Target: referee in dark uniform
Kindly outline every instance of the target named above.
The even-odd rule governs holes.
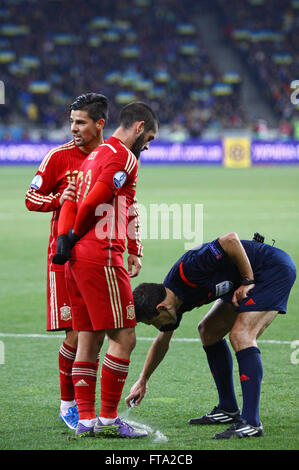
[[[290,291],[296,279],[296,267],[291,257],[285,252],[273,246],[263,243],[263,237],[256,233],[252,241],[240,240],[236,233],[229,233],[196,249],[187,251],[172,267],[162,284],[144,283],[136,287],[133,293],[137,320],[157,327],[160,331],[150,348],[139,380],[135,383],[126,399],[128,405],[134,401],[137,406],[146,393],[146,387],[148,380],[167,352],[173,332],[179,325],[184,313],[202,305],[214,302],[212,307],[198,325],[200,337],[219,396],[219,402],[212,411],[201,417],[190,419],[189,424],[205,425],[229,423],[230,427],[226,430],[213,436],[217,439],[239,437],[263,436],[263,429],[259,416],[260,393],[263,370],[260,352],[256,340],[271,323],[278,313],[285,314]],[[228,334],[237,358],[243,397],[243,406],[240,414],[233,385],[233,363],[230,350],[224,337]]]

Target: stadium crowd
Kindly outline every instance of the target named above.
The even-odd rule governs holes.
[[[36,0],[2,0],[0,11],[0,78],[5,84],[5,105],[0,105],[0,139],[25,139],[29,129],[44,128],[45,134],[37,134],[35,138],[45,138],[49,130],[59,129],[66,124],[68,106],[75,96],[88,91],[101,92],[110,99],[110,124],[115,124],[120,106],[130,101],[140,99],[150,103],[159,116],[161,124],[169,125],[173,130],[187,129],[189,137],[199,137],[208,126],[242,129],[250,124],[239,98],[243,78],[233,72],[223,77],[206,50],[197,28],[196,20],[201,14],[214,7],[214,2],[186,0],[181,2],[170,0],[116,0],[112,2],[108,0],[89,0],[85,2],[63,0],[47,0],[42,4]],[[261,86],[271,83],[269,92],[276,98],[272,102],[275,112],[288,119],[294,110],[283,93],[294,76],[293,69],[296,65],[293,44],[298,36],[295,32],[295,14],[297,1],[284,2],[290,9],[265,0],[240,2],[236,0],[216,0],[215,4],[222,15],[227,36],[250,63]],[[271,27],[282,39],[273,41],[238,41],[235,36],[237,28],[251,28],[257,30]],[[287,52],[292,59],[291,63],[280,64],[272,60],[271,47],[277,52]],[[258,15],[259,22],[254,23],[254,11],[258,8],[267,8],[271,15]]]
[[[286,0],[278,2],[267,0],[248,0],[241,2],[237,0],[214,0],[219,20],[222,25],[224,34],[229,44],[237,50],[249,68],[259,87],[275,112],[281,120],[281,130],[291,137],[295,126],[299,127],[298,108],[291,101],[290,97],[292,92],[290,85],[298,76],[299,56],[298,52],[299,36],[299,0]],[[299,133],[299,128],[295,132],[298,139]]]

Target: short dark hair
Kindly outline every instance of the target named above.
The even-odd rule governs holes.
[[[138,322],[151,321],[153,317],[154,317],[160,314],[156,307],[165,299],[166,295],[166,290],[164,284],[148,283],[140,283],[133,291],[133,296],[135,308],[136,321]]]
[[[145,103],[141,101],[137,101],[128,104],[122,108],[121,112],[120,110],[119,121],[120,125],[127,129],[131,127],[136,121],[144,121],[145,123],[144,129],[146,133],[150,130],[154,130],[157,125],[158,128],[159,124],[157,116],[150,106]]]
[[[88,115],[92,120],[96,122],[100,119],[107,121],[108,117],[108,99],[104,95],[96,93],[87,93],[81,95],[76,98],[74,102],[70,106],[70,111],[74,110],[78,110],[87,111]]]

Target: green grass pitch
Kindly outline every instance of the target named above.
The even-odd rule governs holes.
[[[119,408],[119,414],[152,429],[149,436],[143,440],[89,439],[76,440],[58,418],[59,400],[58,352],[62,339],[61,335],[45,333],[46,315],[46,254],[49,231],[50,214],[29,213],[24,204],[24,195],[37,168],[30,166],[0,166],[0,313],[1,352],[0,377],[0,450],[123,450],[132,451],[211,450],[297,450],[299,446],[298,419],[298,356],[293,341],[299,340],[298,320],[299,289],[297,280],[291,294],[287,316],[278,317],[259,340],[264,369],[260,411],[265,433],[264,438],[216,441],[211,438],[215,431],[226,427],[196,427],[187,425],[188,419],[210,411],[217,402],[216,392],[201,345],[197,338],[197,323],[208,310],[208,305],[186,314],[165,359],[150,380],[147,396],[139,407],[129,411],[122,398]],[[268,243],[275,239],[276,246],[288,251],[299,267],[299,167],[270,167],[243,169],[216,168],[200,166],[144,166],[140,167],[137,193],[138,199],[146,208],[151,204],[203,204],[203,242],[234,230],[241,238],[250,239],[255,231],[264,234]],[[132,281],[132,285],[145,281],[160,282],[174,261],[184,252],[184,239],[152,240],[148,238],[144,240],[143,268],[138,278]],[[150,341],[157,334],[151,326],[137,325],[137,345],[132,355],[130,369],[123,395],[124,398],[139,375]],[[235,385],[240,407],[242,403],[235,357]],[[99,385],[97,391],[97,411],[99,403]]]

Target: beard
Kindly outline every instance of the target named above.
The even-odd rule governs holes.
[[[144,145],[144,139],[145,133],[143,132],[135,141],[131,149],[132,153],[133,152],[137,159],[138,160],[143,149]]]

